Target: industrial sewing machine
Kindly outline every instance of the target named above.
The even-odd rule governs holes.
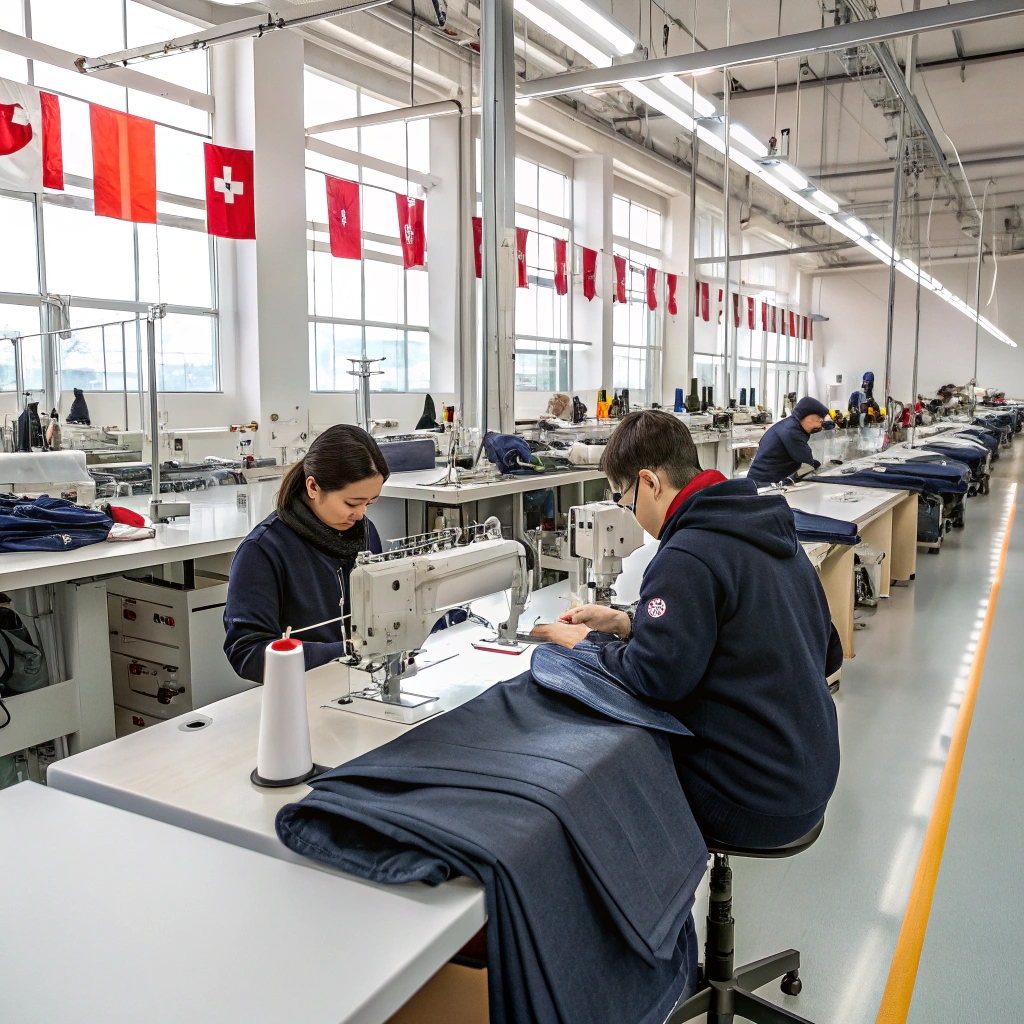
[[[570,508],[569,535],[571,556],[586,560],[588,564],[586,575],[582,574],[578,597],[581,603],[612,604],[612,586],[622,571],[622,560],[644,544],[644,531],[630,510],[611,501],[601,501]]]
[[[353,684],[350,703],[339,705],[357,713],[412,724],[441,711],[437,698],[403,691],[403,682],[415,675],[418,667],[435,661],[421,648],[444,611],[462,607],[474,600],[511,589],[511,608],[507,620],[499,625],[494,640],[477,646],[487,649],[503,648],[510,653],[525,649],[517,637],[518,622],[530,593],[531,578],[522,544],[502,538],[499,520],[493,517],[480,526],[466,530],[451,528],[404,539],[384,554],[359,554],[349,582],[351,625],[347,635],[351,643],[350,671]],[[368,685],[356,691],[355,680],[364,672]],[[459,545],[469,533],[469,543]]]

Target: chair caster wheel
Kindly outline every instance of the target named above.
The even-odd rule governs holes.
[[[793,971],[786,974],[782,979],[780,985],[781,989],[785,994],[793,996],[799,995],[802,989],[802,982],[797,971]]]

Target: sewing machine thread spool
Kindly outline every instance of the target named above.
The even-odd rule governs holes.
[[[314,764],[312,759],[306,695],[303,643],[294,637],[274,641],[266,647],[261,715],[256,767],[249,778],[257,785],[268,787],[285,787],[300,784],[323,770]]]

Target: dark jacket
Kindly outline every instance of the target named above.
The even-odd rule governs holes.
[[[836,711],[825,678],[842,665],[842,651],[817,574],[797,542],[793,514],[782,495],[758,495],[753,482],[737,478],[702,490],[683,502],[662,529],[659,551],[644,573],[631,639],[607,641],[600,655],[607,669],[630,691],[671,711],[695,736],[677,742],[677,768],[702,832],[713,839],[766,849],[800,838],[821,816],[838,777],[839,753]]]
[[[802,464],[811,464],[817,469],[821,464],[814,459],[808,440],[809,436],[803,429],[795,415],[791,415],[771,426],[762,437],[746,477],[761,486],[773,484],[795,473]]]
[[[345,609],[348,613],[348,580],[355,561],[331,557],[306,542],[280,520],[275,512],[256,527],[240,545],[231,566],[224,620],[226,635],[224,652],[240,677],[262,683],[265,646],[291,625],[294,630],[339,616],[342,594],[339,572],[343,573],[345,585]],[[326,663],[345,654],[340,622],[301,634],[307,670]],[[369,549],[378,554],[382,549],[380,539],[372,523],[368,519]]]

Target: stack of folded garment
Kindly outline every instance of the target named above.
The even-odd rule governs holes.
[[[488,918],[486,935],[491,1024],[592,1024],[596,1021],[662,1024],[678,998],[694,990],[697,945],[691,913],[694,891],[705,870],[707,851],[677,777],[668,733],[686,729],[623,692],[614,695],[604,715],[568,696],[540,688],[528,672],[314,780],[307,798],[282,808],[277,817],[277,833],[289,849],[374,882],[438,884],[462,874],[484,885]],[[623,699],[637,706],[625,715],[643,721],[653,712],[653,727],[625,723],[619,711]],[[584,679],[566,656],[551,675]],[[533,658],[558,657],[550,648],[538,648]],[[606,692],[586,702],[606,706]]]
[[[794,508],[793,512],[798,538],[801,542],[812,543],[826,543],[852,545],[858,544],[860,540],[855,523],[809,513]]]
[[[826,479],[829,484],[840,483],[896,490],[910,490],[919,493],[966,494],[968,490],[969,467],[962,462],[937,458],[936,461],[917,459],[901,463],[876,464],[863,469],[829,475]]]
[[[42,497],[32,499],[0,494],[0,551],[65,551],[105,541],[113,525],[113,520],[102,512],[78,506],[65,499]]]

